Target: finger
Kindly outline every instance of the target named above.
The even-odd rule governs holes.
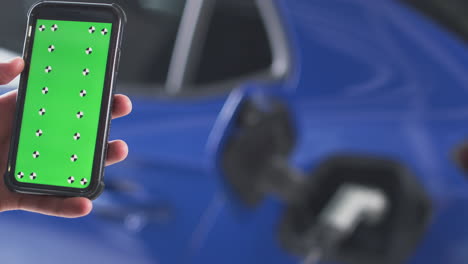
[[[17,209],[48,215],[69,218],[75,218],[84,216],[90,213],[92,209],[92,203],[89,199],[80,197],[68,198],[49,196],[25,195],[20,195],[18,201]]]
[[[21,73],[24,67],[24,63],[23,59],[19,58],[17,58],[7,63],[0,63],[0,85],[8,84],[10,82],[18,75]]]
[[[112,119],[117,118],[125,116],[129,114],[132,110],[132,104],[130,99],[126,96],[121,94],[114,95],[114,99],[112,111]]]
[[[0,106],[3,112],[4,111],[10,111],[8,112],[14,111],[16,103],[17,91],[15,90],[8,92],[0,96]]]
[[[9,143],[10,138],[11,128],[13,124],[14,115],[16,100],[16,91],[12,91],[0,96],[0,134],[2,134],[2,137],[0,137],[0,151],[7,152],[7,147]],[[2,157],[2,154],[0,154],[0,157]]]
[[[107,156],[106,162],[106,166],[107,166],[123,161],[128,155],[128,147],[126,143],[124,141],[120,140],[115,140],[117,141],[113,141],[109,142]]]

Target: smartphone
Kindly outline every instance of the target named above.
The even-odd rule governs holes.
[[[124,10],[115,4],[103,4],[50,1],[36,3],[29,11],[27,29],[23,54],[25,62],[25,69],[21,76],[16,108],[16,117],[12,136],[7,169],[4,179],[9,190],[22,193],[48,195],[86,197],[93,199],[100,195],[104,188],[103,176],[111,114],[114,85],[118,67],[123,29],[126,20]]]

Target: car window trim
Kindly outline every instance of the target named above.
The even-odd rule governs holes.
[[[198,64],[200,53],[202,49],[211,18],[212,13],[216,0],[188,0],[185,5],[178,32],[176,38],[174,49],[169,67],[166,83],[166,91],[170,94],[178,94],[190,81],[194,74],[194,68],[189,66]]]

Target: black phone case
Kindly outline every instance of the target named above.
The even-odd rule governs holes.
[[[61,196],[72,197],[85,197],[92,200],[97,198],[104,190],[104,167],[107,154],[107,144],[109,135],[111,119],[111,109],[113,102],[114,88],[118,70],[120,55],[123,30],[126,23],[126,16],[124,11],[118,4],[106,4],[54,1],[40,1],[31,7],[28,13],[28,22],[23,50],[23,57],[25,60],[25,70],[21,75],[16,106],[14,127],[13,127],[8,160],[7,169],[4,176],[4,181],[8,189],[15,192],[28,194]],[[93,168],[93,173],[90,184],[86,189],[80,190],[69,188],[56,186],[33,184],[23,184],[16,181],[14,175],[14,171],[10,169],[15,167],[16,149],[18,142],[22,116],[19,111],[24,107],[24,93],[26,86],[28,77],[26,73],[29,70],[30,58],[32,52],[31,42],[32,38],[29,35],[29,30],[33,23],[32,14],[36,8],[44,8],[50,6],[71,7],[102,8],[107,9],[115,14],[118,19],[118,25],[115,27],[116,37],[111,44],[109,54],[110,58],[108,67],[111,71],[107,73],[105,84],[109,89],[108,96],[103,97],[103,102],[107,104],[105,120],[100,122],[95,155],[99,161],[96,167],[96,159]]]

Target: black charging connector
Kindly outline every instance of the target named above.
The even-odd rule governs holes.
[[[308,176],[302,185],[299,197],[289,202],[279,229],[279,237],[283,247],[288,251],[304,259],[304,263],[311,263],[318,258],[325,262],[355,264],[392,264],[403,263],[415,248],[427,228],[431,215],[431,204],[423,188],[414,174],[400,163],[393,160],[352,154],[353,155],[336,155],[322,161]],[[375,197],[384,197],[385,206],[377,206],[372,210],[361,210],[365,208],[372,209],[370,204],[352,202],[364,200],[356,198],[364,194],[366,189],[372,192]],[[341,213],[348,217],[332,217]],[[347,224],[336,222],[332,219],[339,219]],[[356,197],[351,200],[342,197]],[[364,212],[377,212],[368,215]],[[347,228],[335,228],[340,226],[347,226]]]

